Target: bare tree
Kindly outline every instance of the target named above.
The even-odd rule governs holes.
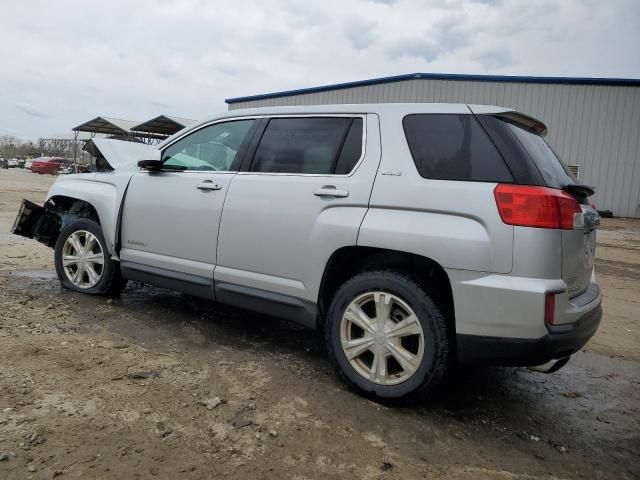
[[[22,143],[20,139],[12,135],[0,135],[0,156],[9,158],[17,156],[17,149],[20,145]]]

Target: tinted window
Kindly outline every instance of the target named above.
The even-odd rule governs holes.
[[[430,179],[496,182],[512,182],[512,176],[504,161],[496,148],[475,118],[471,115],[443,114],[421,114],[404,117],[403,124],[406,137],[416,166],[421,176]]]
[[[575,184],[576,180],[574,176],[567,167],[556,155],[543,138],[539,135],[512,123],[508,123],[508,126],[536,166],[548,187],[561,188],[569,184]]]
[[[238,167],[237,154],[254,121],[254,119],[219,123],[203,128],[179,140],[164,151],[163,160],[165,167],[187,170],[222,171],[236,171]]]
[[[339,156],[334,173],[337,174],[347,174],[351,172],[360,158],[362,154],[363,128],[363,120],[360,118],[355,118],[352,123]]]
[[[332,174],[336,169],[336,164],[341,161],[341,169],[349,168],[350,164],[354,163],[353,156],[358,153],[352,144],[356,141],[348,138],[353,119],[340,117],[328,118],[312,117],[314,118],[275,118],[270,120],[259,144],[250,171],[277,173]],[[341,154],[348,139],[350,142],[349,151],[345,151],[344,158]],[[360,122],[360,133],[363,128]]]

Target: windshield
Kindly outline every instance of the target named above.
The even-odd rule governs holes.
[[[560,159],[542,137],[530,131],[515,124],[509,122],[508,126],[526,151],[536,166],[548,187],[559,188],[578,183],[576,179],[572,173],[564,163]]]

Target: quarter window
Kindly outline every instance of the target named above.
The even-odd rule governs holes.
[[[543,178],[547,186],[554,188],[561,188],[567,185],[576,184],[576,178],[566,165],[564,164],[541,136],[513,123],[506,122],[510,129],[526,151],[535,164]]]
[[[299,117],[297,118],[274,118],[269,121],[255,154],[251,169],[254,172],[311,174],[346,174],[352,170],[362,153],[362,118],[330,117]]]
[[[411,153],[418,171],[422,177],[430,179],[493,182],[512,182],[513,178],[502,157],[487,135],[474,117],[468,114],[418,114],[406,116],[403,121],[404,130]]]
[[[362,118],[355,118],[350,128],[338,159],[334,173],[337,174],[347,174],[351,172],[362,155],[363,131],[363,122]]]
[[[199,130],[176,142],[165,150],[163,156],[164,167],[168,169],[208,171],[238,171],[240,159],[238,156],[238,152],[255,120],[240,120],[214,124]]]

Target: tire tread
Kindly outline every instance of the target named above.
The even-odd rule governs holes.
[[[120,274],[119,262],[112,260],[108,252],[100,224],[91,219],[83,217],[79,217],[65,226],[60,232],[55,247],[54,251],[56,271],[60,281],[64,287],[79,292],[94,295],[112,295],[120,293],[126,283],[122,278]],[[90,231],[99,237],[105,254],[105,265],[103,277],[97,285],[88,289],[79,289],[69,282],[60,263],[58,258],[61,253],[63,245],[70,233],[80,229],[84,229]]]
[[[379,269],[360,272],[345,282],[336,292],[331,302],[324,328],[324,339],[331,363],[340,376],[348,385],[369,397],[377,400],[411,402],[422,400],[444,377],[449,364],[450,352],[447,322],[437,305],[428,293],[409,275],[390,269]],[[429,312],[429,321],[432,331],[424,334],[433,334],[438,348],[437,355],[432,367],[425,376],[424,380],[416,389],[400,398],[381,397],[374,391],[368,391],[364,390],[350,380],[338,363],[332,336],[332,325],[334,321],[340,321],[335,311],[337,302],[342,292],[373,277],[383,282],[397,282],[404,285],[404,287],[413,291],[422,307]]]

